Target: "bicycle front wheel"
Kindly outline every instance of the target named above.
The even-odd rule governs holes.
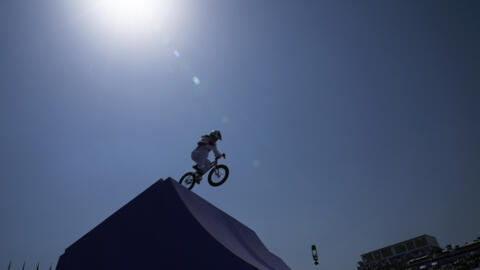
[[[217,165],[217,166],[213,168],[210,172],[208,176],[208,181],[210,185],[215,186],[219,186],[223,184],[227,179],[229,175],[229,170],[227,166],[225,165]]]
[[[179,182],[180,184],[190,190],[194,187],[195,183],[195,177],[194,173],[190,172],[189,172],[185,174],[184,174],[181,178]]]

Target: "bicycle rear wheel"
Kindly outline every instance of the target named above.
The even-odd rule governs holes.
[[[222,164],[218,165],[211,170],[208,176],[208,181],[210,185],[215,186],[219,186],[223,184],[227,179],[229,175],[229,170],[227,166]]]
[[[189,172],[185,174],[181,177],[181,178],[179,182],[180,184],[190,190],[194,187],[195,183],[195,176],[193,172]]]

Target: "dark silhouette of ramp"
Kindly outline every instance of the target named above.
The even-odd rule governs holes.
[[[194,193],[179,185],[175,180],[169,178],[165,181],[159,180],[69,247],[59,259],[56,270],[152,269],[179,270],[183,269],[276,270],[286,270],[290,269],[281,259],[269,251],[253,231]]]

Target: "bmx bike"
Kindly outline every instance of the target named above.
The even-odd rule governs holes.
[[[229,168],[225,165],[217,163],[219,158],[215,158],[215,161],[212,162],[209,167],[204,174],[210,171],[208,175],[208,183],[212,186],[219,186],[223,184],[227,179],[229,175]],[[195,172],[186,172],[180,179],[179,183],[190,190],[193,188],[196,183],[195,178]],[[197,164],[193,168],[198,170]]]

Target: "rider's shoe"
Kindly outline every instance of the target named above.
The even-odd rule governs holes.
[[[198,172],[196,172],[195,175],[194,179],[196,183],[196,184],[200,184],[200,183],[202,179],[202,175]]]

